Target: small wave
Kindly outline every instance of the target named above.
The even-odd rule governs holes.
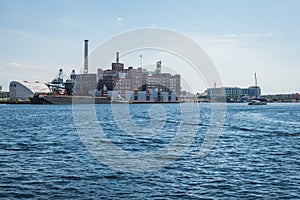
[[[82,180],[83,178],[79,176],[68,175],[64,175],[60,177],[63,179],[72,180]]]
[[[179,124],[181,122],[177,120],[171,120],[167,119],[166,121],[165,119],[166,123],[172,123]]]
[[[161,156],[158,155],[156,156],[155,156],[152,158],[159,160],[165,160],[174,161],[178,159],[178,155],[159,155]]]
[[[229,129],[240,130],[240,131],[249,132],[253,132],[266,133],[270,133],[270,131],[258,129],[243,127],[233,126],[229,126]]]
[[[57,154],[65,154],[70,153],[64,150],[57,150],[52,153]]]
[[[241,127],[240,129],[239,127],[239,130],[246,131],[253,131],[253,129],[245,128]]]
[[[69,187],[61,189],[66,192],[73,192],[78,191],[78,189],[74,187]]]
[[[299,136],[300,134],[300,132],[296,132],[280,131],[276,130],[274,131],[270,130],[254,129],[244,127],[232,126],[231,125],[230,129],[241,130],[239,131],[250,132],[267,133],[271,134],[275,134],[281,136]]]
[[[281,131],[274,131],[272,132],[280,136],[300,136],[300,132],[294,132],[296,133]]]
[[[182,125],[186,125],[195,126],[210,126],[210,124],[200,123],[190,123],[186,122],[188,123],[182,123]]]
[[[105,176],[104,177],[104,178],[109,179],[118,179],[119,177],[115,175],[107,175]]]
[[[234,126],[227,126],[229,130],[230,129],[236,130],[247,131],[254,131],[254,129],[253,129],[242,127],[237,126],[233,125]]]

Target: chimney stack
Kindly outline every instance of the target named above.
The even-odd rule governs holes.
[[[116,52],[116,62],[118,65],[119,61],[119,52]]]
[[[89,40],[84,40],[84,74],[87,74],[88,72],[88,44]]]

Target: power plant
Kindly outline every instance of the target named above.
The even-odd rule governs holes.
[[[89,40],[85,39],[83,45],[83,67],[78,74],[74,68],[68,76],[63,73],[63,69],[60,69],[56,77],[52,81],[45,83],[38,81],[31,82],[27,81],[11,81],[9,85],[9,92],[0,92],[1,96],[9,96],[10,101],[18,101],[39,104],[70,104],[75,102],[80,103],[87,103],[87,101],[91,103],[178,103],[180,99],[184,103],[184,91],[181,91],[181,77],[178,73],[174,75],[162,72],[163,65],[161,60],[156,61],[156,69],[152,72],[142,67],[142,57],[140,54],[141,64],[136,68],[129,66],[126,68],[120,60],[120,53],[116,51],[116,57],[115,62],[111,63],[111,69],[104,69],[98,68],[96,73],[89,73]],[[257,83],[257,78],[255,73],[255,86],[251,86],[247,88],[233,87],[224,87],[218,88],[214,82],[214,88],[209,88],[198,98],[203,102],[217,102],[225,98],[227,102],[245,102],[250,99],[261,97],[261,90]],[[281,101],[277,99],[287,99],[295,102],[299,101],[299,95],[297,94],[287,95],[281,98],[280,95],[269,97],[268,101]],[[182,92],[182,99],[179,98]]]
[[[51,91],[46,93],[42,92],[35,92],[30,98],[31,102],[36,103],[61,104],[70,104],[75,101],[85,103],[84,99],[90,102],[99,103],[179,103],[178,99],[180,92],[180,74],[172,75],[169,73],[161,73],[162,63],[161,61],[157,61],[155,71],[148,71],[140,67],[136,69],[130,66],[126,70],[123,63],[120,62],[120,53],[116,51],[116,62],[111,64],[111,69],[103,70],[99,68],[96,73],[89,73],[89,61],[88,57],[89,40],[85,39],[84,42],[83,72],[77,75],[74,69],[69,76],[64,76],[62,68],[59,71],[58,76],[54,78],[51,82],[45,83]],[[96,101],[90,101],[91,97]],[[67,77],[65,81],[63,77]]]

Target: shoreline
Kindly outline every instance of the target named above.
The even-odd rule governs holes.
[[[132,102],[124,103],[122,104],[179,104],[188,103],[211,104],[227,103],[228,104],[248,104],[245,102],[207,102],[180,102],[176,101],[166,102],[158,102],[136,101],[130,101]],[[72,103],[70,104],[47,104],[37,103],[33,103],[29,101],[12,101],[8,100],[2,101],[0,99],[0,104],[8,104],[33,105],[72,105]],[[286,103],[291,104],[300,103],[300,101],[288,101],[284,102],[266,102],[269,104],[274,104],[276,103],[281,104]],[[108,104],[119,104],[117,103],[105,103]]]

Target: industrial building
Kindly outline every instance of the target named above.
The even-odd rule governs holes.
[[[23,81],[25,82],[12,81],[10,84],[9,90],[11,99],[24,100],[33,100],[37,103],[41,103],[42,99],[51,98],[56,100],[66,98],[73,96],[90,96],[116,98],[118,96],[128,101],[153,102],[178,102],[178,98],[180,95],[180,74],[173,75],[161,72],[162,65],[161,61],[156,62],[156,71],[147,71],[146,69],[142,69],[142,66],[136,69],[130,66],[126,69],[124,68],[124,64],[119,62],[119,51],[116,55],[116,62],[111,64],[111,69],[106,70],[98,69],[97,73],[89,73],[88,66],[88,40],[84,40],[84,69],[82,74],[76,74],[74,69],[68,79],[64,81],[64,76],[62,68],[59,71],[58,76],[48,83],[32,82]],[[33,96],[32,99],[28,97]],[[113,95],[114,92],[117,95]]]
[[[172,75],[169,73],[161,73],[162,63],[160,60],[156,64],[156,70],[152,72],[142,68],[142,67],[135,69],[130,65],[126,70],[123,63],[119,62],[119,52],[116,53],[116,62],[111,64],[111,69],[104,70],[100,68],[97,70],[97,74],[93,73],[89,73],[88,66],[88,40],[84,40],[84,69],[82,74],[76,74],[74,69],[69,78],[64,83],[61,68],[58,77],[48,84],[52,92],[56,94],[76,96],[102,96],[104,88],[108,92],[108,96],[111,96],[111,91],[115,92],[123,98],[129,100],[133,99],[134,97],[129,97],[128,94],[137,93],[136,98],[142,101],[158,100],[165,101],[176,101],[180,95],[180,74]],[[62,88],[66,91],[61,91]],[[156,97],[153,95],[156,94]]]
[[[77,74],[76,77],[76,83],[74,86],[73,91],[73,95],[84,96],[93,96],[95,92],[97,85],[97,74]]]
[[[95,73],[89,73],[88,68],[88,48],[89,48],[88,44],[89,40],[84,40],[84,69],[82,74],[77,74],[74,76],[74,80],[76,79],[75,83],[67,84],[66,87],[68,87],[68,89],[67,93],[70,95],[87,96],[94,95],[95,91],[97,87],[97,74]],[[71,79],[68,81],[73,80],[71,76]]]
[[[98,80],[98,84],[97,89],[101,91],[104,86],[110,91],[118,91],[125,96],[125,91],[132,91],[132,92],[136,90],[141,91],[149,91],[170,92],[174,92],[178,98],[180,95],[180,74],[172,75],[169,73],[161,73],[162,64],[161,60],[156,63],[156,70],[152,72],[142,68],[142,67],[135,69],[131,66],[126,69],[124,68],[124,64],[119,62],[119,54],[117,51],[116,58],[116,62],[112,64],[112,69],[104,70],[103,71],[100,67],[97,71]]]
[[[26,81],[20,82],[16,81],[12,81],[9,85],[9,95],[10,99],[17,100],[29,100],[29,96],[34,94],[41,93],[49,93],[50,91],[46,84],[37,81],[35,82],[30,82]]]

